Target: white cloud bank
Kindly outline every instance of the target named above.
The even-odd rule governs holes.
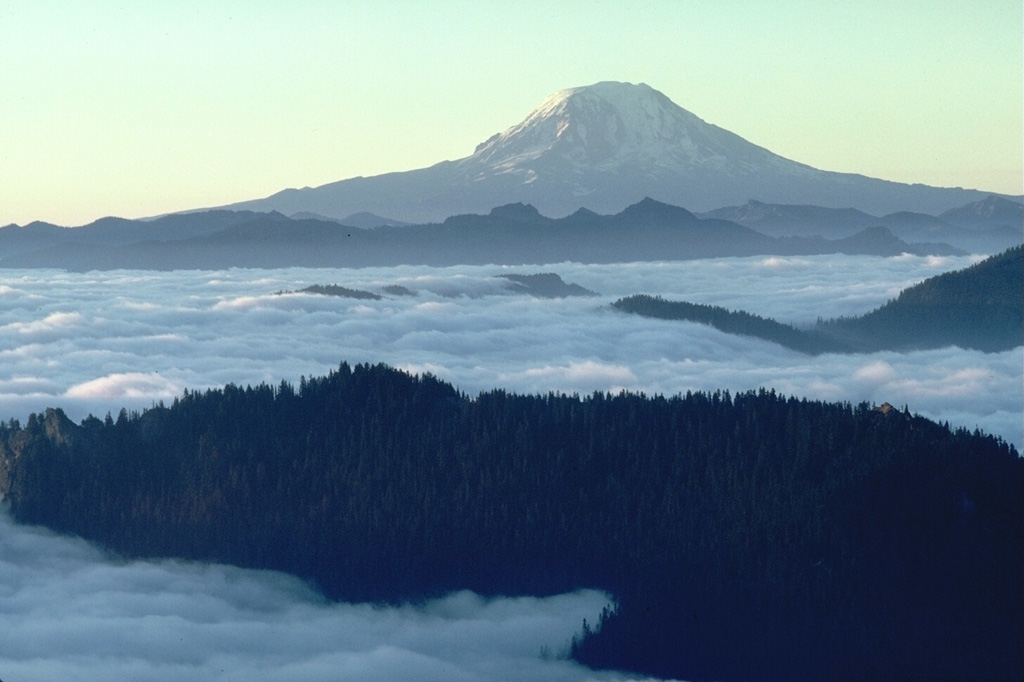
[[[733,258],[683,262],[583,265],[567,263],[538,267],[373,268],[353,270],[302,269],[151,272],[129,271],[78,274],[55,271],[0,271],[0,419],[19,418],[49,406],[62,406],[74,419],[169,401],[185,387],[199,389],[226,384],[277,383],[325,373],[342,362],[383,362],[415,371],[425,369],[471,394],[497,387],[523,392],[632,390],[668,394],[696,390],[774,388],[790,395],[827,400],[891,402],[929,417],[997,434],[1021,447],[1024,404],[1021,350],[990,354],[953,348],[909,353],[806,356],[760,340],[730,336],[698,324],[644,319],[613,311],[607,304],[621,296],[644,293],[744,310],[800,325],[812,324],[818,316],[857,315],[888,301],[901,289],[933,275],[971,265],[978,257],[943,258],[822,256],[794,258]],[[539,299],[510,294],[508,282],[494,275],[551,271],[602,295],[593,298]],[[305,294],[273,295],[278,291],[329,283],[381,293],[387,285],[399,285],[414,293],[371,301]]]
[[[574,682],[627,679],[621,675],[593,672],[566,661],[543,657],[542,651],[559,652],[586,619],[592,623],[608,601],[605,594],[588,590],[554,597],[486,600],[466,591],[420,605],[388,608],[329,603],[298,580],[283,574],[185,562],[117,562],[83,541],[13,524],[5,511],[0,514],[0,676],[19,682],[102,680],[109,682],[179,682],[183,680],[267,682],[366,681],[417,680],[427,682]]]
[[[428,371],[471,394],[497,386],[521,392],[630,390],[667,394],[694,390],[775,388],[785,394],[830,400],[888,402],[939,420],[996,433],[1021,447],[1024,387],[1021,349],[991,355],[953,348],[909,353],[806,356],[760,340],[729,336],[702,325],[639,318],[614,311],[607,304],[621,296],[644,293],[740,309],[798,324],[810,324],[817,316],[856,315],[883,303],[902,288],[935,274],[969,265],[974,259],[830,257],[726,259],[673,263],[582,266],[366,269],[74,274],[55,271],[0,271],[0,419],[22,419],[49,406],[62,406],[74,420],[170,400],[183,389],[289,380],[326,373],[342,362],[384,362],[415,371]],[[465,592],[415,608],[377,609],[363,605],[328,604],[306,586],[284,575],[181,563],[114,563],[84,542],[12,525],[5,515],[0,518],[0,678],[22,682],[61,680],[414,680],[542,682],[621,679],[538,656],[543,646],[557,653],[586,618],[593,623],[606,597],[591,591],[545,599],[482,600]],[[542,300],[510,295],[496,273],[556,271],[565,279],[601,293],[600,297]],[[372,302],[308,295],[273,296],[274,292],[316,283],[377,291],[396,283],[416,293]]]
[[[182,393],[184,387],[181,383],[164,378],[155,373],[130,372],[113,374],[83,382],[70,387],[64,394],[67,398],[112,400],[119,399],[172,399]]]

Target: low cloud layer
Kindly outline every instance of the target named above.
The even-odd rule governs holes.
[[[390,608],[328,603],[297,579],[278,573],[181,562],[116,562],[83,541],[12,523],[6,512],[0,512],[0,675],[5,681],[42,682],[84,680],[169,682],[189,679],[216,681],[377,681],[410,680],[457,682],[582,682],[586,680],[626,680],[623,675],[596,673],[545,653],[557,654],[586,619],[593,623],[608,599],[601,592],[585,591],[542,599],[525,598],[487,600],[466,591],[420,605]]]
[[[220,272],[117,272],[76,274],[53,271],[0,271],[0,419],[25,419],[30,412],[61,405],[73,419],[171,401],[185,389],[289,380],[326,373],[342,362],[380,362],[441,377],[470,394],[496,387],[531,393],[631,390],[667,394],[696,390],[773,388],[789,395],[855,402],[890,403],[957,426],[979,427],[1022,446],[1023,377],[1021,350],[990,354],[953,348],[909,353],[806,356],[757,339],[730,336],[698,324],[640,318],[615,311],[608,304],[621,296],[643,293],[749,311],[799,325],[812,323],[819,316],[856,315],[874,308],[923,278],[971,264],[974,258],[890,258],[828,256],[796,259],[764,258],[590,266],[566,263],[538,268],[399,268],[351,270],[232,270]],[[282,574],[173,562],[116,562],[84,542],[14,525],[0,514],[0,678],[7,680],[330,680],[561,681],[622,679],[539,656],[542,650],[558,653],[585,618],[593,623],[607,598],[593,591],[542,599],[485,600],[466,592],[416,607],[378,609],[365,605],[329,604],[307,586]],[[541,299],[512,294],[497,274],[550,271],[602,295],[591,298]],[[388,296],[378,301],[274,292],[330,283],[382,293],[385,286],[400,285],[415,295]]]
[[[632,390],[668,394],[696,390],[773,388],[791,395],[832,400],[889,402],[933,418],[998,434],[1021,447],[1023,403],[1021,350],[990,354],[953,348],[909,353],[806,356],[764,341],[727,335],[698,324],[645,319],[612,310],[608,304],[620,296],[642,293],[748,311],[798,325],[811,325],[818,316],[858,315],[884,303],[906,287],[932,275],[970,265],[978,258],[864,257],[824,256],[796,258],[734,258],[684,262],[611,265],[560,264],[526,268],[489,266],[449,268],[404,267],[351,270],[286,269],[164,273],[129,271],[78,274],[53,271],[3,271],[0,289],[0,419],[21,418],[50,406],[62,406],[75,419],[167,402],[184,390],[235,384],[276,383],[322,374],[343,362],[384,362],[414,371],[429,371],[470,394],[496,387],[524,392]],[[600,293],[598,297],[543,299],[514,294],[498,274],[555,271],[566,280]],[[305,294],[274,295],[312,284],[333,284],[382,293],[389,284],[403,287],[415,295],[387,295],[378,301]]]

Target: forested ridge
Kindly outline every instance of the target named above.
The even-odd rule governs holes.
[[[998,438],[934,423],[896,408],[799,400],[770,391],[695,393],[672,397],[617,394],[524,396],[496,390],[471,398],[431,376],[414,377],[381,365],[342,365],[328,376],[290,384],[187,392],[169,406],[74,424],[57,410],[0,425],[0,485],[17,520],[82,535],[128,557],[179,557],[288,571],[313,581],[336,600],[412,601],[463,588],[490,595],[551,594],[583,587],[607,589],[618,602],[599,622],[585,625],[570,654],[589,665],[697,680],[926,679],[1020,680],[1023,671],[1024,465],[1014,448]]]
[[[897,298],[862,316],[820,319],[812,329],[801,329],[744,311],[733,311],[717,306],[665,300],[661,297],[642,294],[619,299],[612,304],[616,309],[648,317],[690,321],[710,325],[724,332],[762,338],[798,351],[812,354],[862,352],[932,348],[955,345],[990,352],[1007,350],[1024,345],[1024,247],[1014,247],[967,268],[929,278],[900,292]]]
[[[1024,246],[1016,246],[962,270],[945,273],[927,279],[900,292],[897,298],[863,316],[852,318],[842,318],[820,322],[815,330],[848,339],[872,349],[882,348],[933,347],[945,345],[956,345],[990,352],[1010,349],[1024,345]]]
[[[744,311],[731,311],[723,307],[682,301],[671,301],[658,296],[639,294],[616,300],[611,306],[622,311],[648,317],[670,320],[683,320],[708,325],[726,333],[761,338],[798,351],[815,355],[827,352],[852,352],[854,345],[823,334],[801,329]]]
[[[275,293],[279,295],[298,293],[306,293],[346,298],[350,298],[370,300],[381,300],[381,296],[372,292],[354,289],[333,284],[324,285],[318,284],[313,284],[297,291],[283,290]]]

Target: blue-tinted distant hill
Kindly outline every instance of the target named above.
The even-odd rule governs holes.
[[[838,240],[814,238],[774,238],[734,222],[711,218],[702,219],[687,210],[647,198],[614,215],[600,215],[584,209],[560,219],[546,218],[533,206],[514,204],[496,207],[486,214],[457,215],[435,224],[391,226],[360,229],[329,220],[289,218],[281,214],[225,211],[174,215],[144,222],[110,218],[77,228],[58,228],[47,225],[0,228],[0,268],[48,267],[75,270],[134,268],[139,269],[217,269],[229,267],[356,267],[413,264],[441,266],[464,264],[538,264],[568,261],[598,263],[687,259],[768,254],[783,255],[840,253],[888,256],[903,253],[948,255],[960,252],[946,244],[907,244],[881,227]]]
[[[847,237],[867,228],[883,226],[905,242],[943,242],[974,253],[995,253],[1024,242],[1024,207],[1019,198],[989,196],[984,199],[935,215],[906,211],[877,216],[851,208],[829,208],[811,205],[787,205],[750,201],[740,206],[726,207],[703,213],[702,217],[730,220],[771,236],[819,236],[835,239]]]

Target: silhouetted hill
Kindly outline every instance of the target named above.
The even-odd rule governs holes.
[[[849,254],[860,254],[891,255],[901,249],[906,249],[908,245],[893,234],[888,228],[881,226],[867,228],[849,237],[837,240],[834,243],[839,252]],[[945,253],[934,255],[949,255],[957,251],[950,246]]]
[[[724,332],[762,338],[805,353],[844,352],[864,352],[932,348],[955,345],[989,352],[1002,351],[1024,345],[1024,257],[1020,246],[964,269],[930,278],[901,292],[897,298],[864,316],[820,321],[813,330],[802,330],[742,311],[729,311],[720,307],[665,300],[657,296],[637,295],[617,300],[613,305],[617,309],[649,317],[691,321],[710,325]]]
[[[507,274],[497,276],[515,283],[517,289],[536,297],[543,298],[559,298],[573,296],[597,296],[596,292],[587,289],[577,284],[567,283],[558,275],[554,273],[540,273],[531,275],[515,274]]]
[[[845,237],[865,228],[878,224],[878,218],[853,208],[832,208],[810,205],[791,205],[773,204],[752,200],[740,206],[724,207],[704,213],[702,217],[715,218],[736,222],[771,236],[819,236],[835,239]]]
[[[342,365],[336,373],[299,384],[187,392],[170,406],[75,425],[57,410],[0,425],[0,486],[16,519],[84,536],[128,557],[177,557],[288,571],[314,581],[333,598],[400,601],[469,588],[485,595],[550,594],[588,586],[609,590],[618,604],[574,641],[573,654],[587,664],[684,679],[791,680],[1019,679],[1024,670],[1019,634],[1024,626],[1024,516],[1024,459],[999,439],[945,427],[902,411],[785,398],[773,393],[689,393],[671,398],[621,394],[521,396],[498,390],[470,398],[432,377],[413,377],[386,367]]]
[[[1018,246],[963,270],[938,275],[902,291],[896,299],[861,317],[830,320],[819,324],[817,330],[869,349],[893,348],[898,349],[954,345],[986,351],[1000,351],[1024,345],[1024,247]]]
[[[363,229],[370,229],[383,226],[392,227],[404,226],[411,223],[396,220],[367,212],[357,212],[343,218],[340,223]]]
[[[25,253],[42,251],[68,241],[69,235],[64,234],[68,229],[44,222],[36,221],[24,226],[20,226],[13,224],[0,228],[0,265],[5,259]]]
[[[970,203],[964,206],[948,210],[940,214],[938,218],[950,224],[976,229],[1008,227],[1020,230],[1024,222],[1024,205],[1019,198],[1013,199],[993,195],[979,201]]]
[[[642,316],[670,320],[682,320],[708,325],[726,333],[760,338],[798,351],[816,355],[827,352],[851,352],[855,347],[851,344],[842,344],[829,336],[803,330],[743,311],[730,311],[721,307],[678,301],[669,301],[658,296],[634,295],[616,300],[612,305],[616,309]]]
[[[829,239],[845,238],[867,228],[886,227],[898,238],[907,242],[944,243],[970,252],[990,253],[1001,251],[1024,242],[1024,211],[1019,201],[991,195],[986,199],[944,212],[940,216],[906,211],[893,212],[879,217],[851,208],[831,208],[809,205],[787,205],[750,201],[743,205],[723,208],[704,213],[702,217],[725,219],[741,224],[773,237],[808,237],[817,236]]]
[[[401,221],[394,220],[366,212],[358,212],[342,218],[335,218],[308,211],[293,212],[289,217],[294,220],[317,220],[331,222],[361,229],[370,229],[383,226],[399,226],[408,224]]]
[[[277,295],[296,293],[306,293],[329,296],[367,300],[381,300],[381,296],[372,292],[345,287],[334,284],[325,285],[313,284],[296,291],[284,291],[276,292]]]

